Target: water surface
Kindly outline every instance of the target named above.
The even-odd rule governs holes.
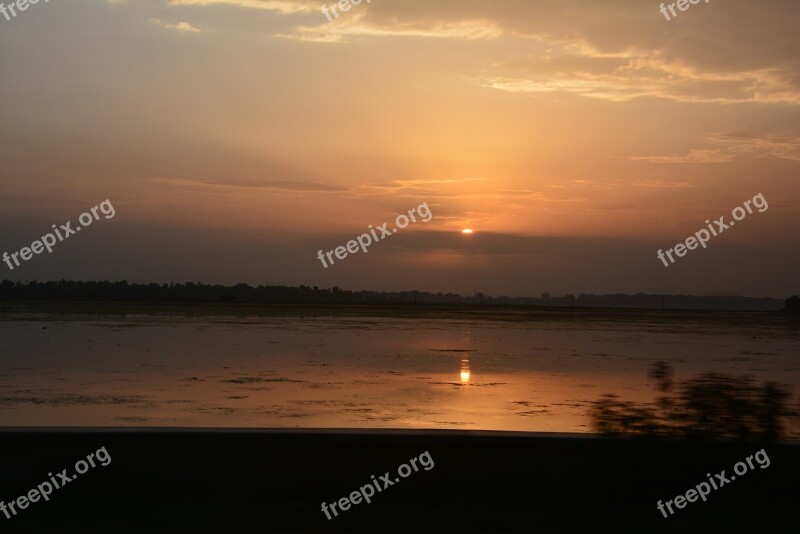
[[[756,314],[756,320],[735,323],[705,315],[702,320],[664,320],[656,315],[627,321],[618,317],[564,320],[556,315],[541,314],[533,320],[505,320],[496,314],[471,316],[439,314],[415,317],[340,315],[245,317],[156,315],[92,316],[4,314],[0,320],[0,426],[78,426],[442,428],[573,432],[590,431],[586,408],[604,393],[615,393],[628,400],[652,400],[652,384],[647,381],[648,366],[655,360],[671,361],[681,379],[706,371],[743,374],[800,386],[800,334],[778,317]]]

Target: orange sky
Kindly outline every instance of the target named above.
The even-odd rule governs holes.
[[[14,279],[111,278],[331,285],[374,289],[483,290],[513,294],[567,291],[724,292],[780,296],[796,290],[796,276],[779,264],[797,256],[800,145],[799,6],[791,0],[704,2],[666,22],[655,2],[631,1],[376,0],[356,6],[329,24],[317,2],[282,0],[82,0],[37,5],[10,21],[0,20],[0,247],[11,252],[31,243],[54,223],[71,219],[109,197],[119,215],[95,236],[2,275]],[[328,249],[423,202],[430,204],[435,219],[406,232],[427,232],[438,238],[421,245],[407,236],[325,272],[314,259],[319,248]],[[669,271],[654,258],[657,248],[668,248],[761,191],[771,207]],[[466,250],[459,231],[467,226],[496,239]],[[103,268],[85,258],[99,247],[111,256]],[[537,249],[542,239],[557,239],[558,246]],[[526,245],[508,249],[507,238],[522,239]]]

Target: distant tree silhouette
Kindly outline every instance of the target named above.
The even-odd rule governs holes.
[[[160,284],[130,284],[126,281],[117,282],[101,281],[78,282],[65,280],[46,282],[14,282],[5,279],[0,284],[0,301],[96,301],[173,303],[196,302],[291,304],[454,304],[468,305],[557,306],[566,307],[570,302],[565,298],[549,298],[546,303],[542,299],[526,297],[493,297],[478,293],[470,298],[452,293],[432,293],[413,290],[400,292],[352,291],[339,288],[323,289],[301,285],[297,287],[275,286],[252,286],[242,283],[231,286],[204,284],[196,282]]]
[[[159,284],[155,283],[145,284],[103,281],[78,282],[65,280],[44,282],[14,282],[6,280],[0,282],[0,301],[61,301],[174,302],[292,304],[390,304],[407,305],[438,304],[442,305],[599,308],[664,309],[664,295],[596,295],[584,294],[555,297],[546,293],[540,297],[494,297],[477,291],[471,296],[414,291],[393,292],[353,291],[338,288],[324,289],[302,285],[298,287],[276,286],[252,286],[242,283],[231,286],[205,284],[198,282]],[[796,296],[785,302],[769,298],[672,296],[669,301],[676,301],[666,308],[675,309],[704,309],[779,310],[782,303],[789,309],[799,310]],[[787,318],[794,321],[794,313]]]
[[[773,382],[755,383],[753,379],[745,376],[739,377],[716,373],[706,373],[681,383],[675,383],[672,378],[673,370],[669,365],[659,361],[651,368],[650,377],[655,380],[660,396],[655,403],[638,403],[621,401],[614,395],[605,395],[591,407],[590,414],[595,431],[608,435],[622,435],[627,434],[652,437],[680,437],[692,439],[730,439],[772,441],[780,440],[785,433],[784,420],[786,416],[792,415],[787,406],[791,393],[791,387]]]

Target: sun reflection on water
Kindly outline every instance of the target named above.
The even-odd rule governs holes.
[[[462,385],[467,385],[470,381],[470,374],[469,359],[465,358],[461,360],[461,365],[460,378]]]

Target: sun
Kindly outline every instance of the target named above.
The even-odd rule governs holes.
[[[462,234],[473,234],[473,230],[468,228],[462,230]]]

